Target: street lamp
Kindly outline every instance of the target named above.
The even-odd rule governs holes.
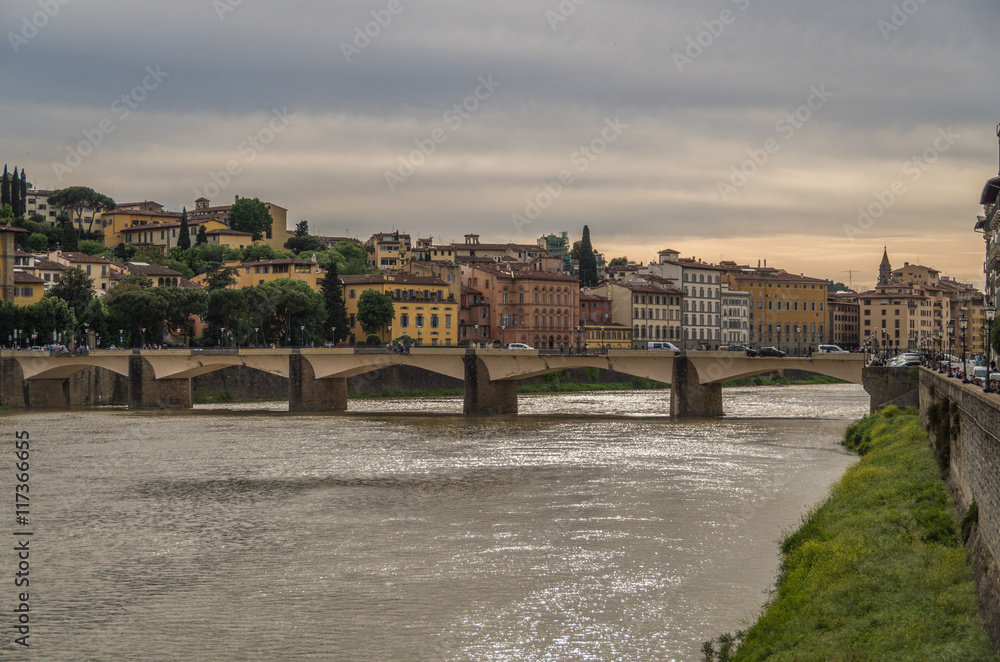
[[[478,337],[479,339],[479,325],[475,323],[474,327],[475,337],[474,346],[478,348],[479,344]]]
[[[963,347],[962,358],[962,383],[968,383],[967,375],[966,356],[966,331],[968,324],[968,320],[963,314],[959,320],[959,324],[962,334]]]
[[[123,329],[120,328],[119,330],[120,336],[119,347],[120,349],[123,345]]]
[[[987,322],[986,343],[986,358],[985,362],[986,368],[986,376],[984,380],[984,392],[988,393],[992,392],[990,385],[990,380],[992,372],[991,365],[991,354],[992,324],[996,314],[996,307],[991,303],[985,307],[985,317]]]
[[[255,334],[254,337],[254,344],[255,348],[259,348],[259,341],[258,337],[259,327],[254,327]]]
[[[304,325],[300,325],[300,347],[304,347],[305,345],[304,332]]]
[[[331,330],[333,346],[336,347],[336,328],[335,326],[331,326]]]

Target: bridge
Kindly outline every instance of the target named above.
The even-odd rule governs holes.
[[[861,384],[865,357],[858,354],[817,354],[810,358],[752,358],[736,352],[702,351],[682,352],[611,350],[605,355],[545,355],[536,350],[514,350],[413,347],[408,354],[354,352],[354,348],[304,349],[174,350],[96,350],[85,356],[51,356],[36,351],[0,351],[0,404],[18,408],[70,408],[86,401],[71,385],[73,375],[96,367],[125,376],[128,381],[128,405],[130,409],[183,409],[192,408],[192,377],[239,365],[289,378],[289,410],[295,412],[347,411],[347,378],[390,366],[406,365],[464,380],[464,412],[469,415],[517,414],[517,380],[575,368],[605,369],[671,384],[670,415],[678,417],[722,417],[722,383],[738,378],[791,369],[826,375]]]

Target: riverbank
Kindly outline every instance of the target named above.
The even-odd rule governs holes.
[[[776,590],[761,617],[750,629],[735,636],[739,647],[732,657],[711,653],[706,644],[705,659],[760,660],[962,660],[998,660],[979,618],[977,594],[952,501],[943,481],[917,412],[890,407],[855,424],[846,432],[844,445],[862,455],[862,459],[845,473],[825,503],[808,515],[801,526],[781,543],[782,566]]]

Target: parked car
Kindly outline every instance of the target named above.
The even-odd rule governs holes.
[[[775,347],[771,346],[772,347],[763,347],[758,350],[759,356],[764,357],[786,357],[787,355],[784,351],[780,350]]]
[[[647,350],[662,350],[680,352],[681,350],[670,342],[662,341],[656,341],[652,342],[647,342]]]
[[[744,345],[740,345],[730,345],[725,349],[728,351],[744,352],[749,357],[755,357],[759,355],[759,352],[755,349]]]
[[[507,349],[514,350],[533,350],[534,348],[526,344],[522,343],[511,343],[507,345]]]
[[[818,346],[817,353],[849,353],[848,351],[843,349],[836,345],[830,345],[822,344]]]

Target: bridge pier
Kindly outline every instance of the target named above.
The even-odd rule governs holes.
[[[717,382],[704,384],[700,383],[698,373],[691,361],[687,357],[679,356],[674,358],[673,369],[673,379],[671,383],[671,417],[698,417],[703,418],[723,416],[722,395],[722,384]]]
[[[18,409],[23,409],[27,407],[27,388],[21,368],[16,359],[8,356],[0,358],[0,405],[11,407]]]
[[[298,412],[347,411],[347,378],[329,378],[317,379],[311,363],[301,354],[290,354],[289,359],[289,412]]]
[[[192,407],[192,390],[190,378],[172,378],[156,379],[154,371],[148,360],[137,354],[132,354],[129,358],[129,390],[128,405],[129,409],[188,409]]]
[[[465,369],[464,414],[469,415],[489,415],[516,414],[518,410],[517,395],[517,379],[491,381],[487,367],[483,361],[474,354],[468,354],[463,357]]]

